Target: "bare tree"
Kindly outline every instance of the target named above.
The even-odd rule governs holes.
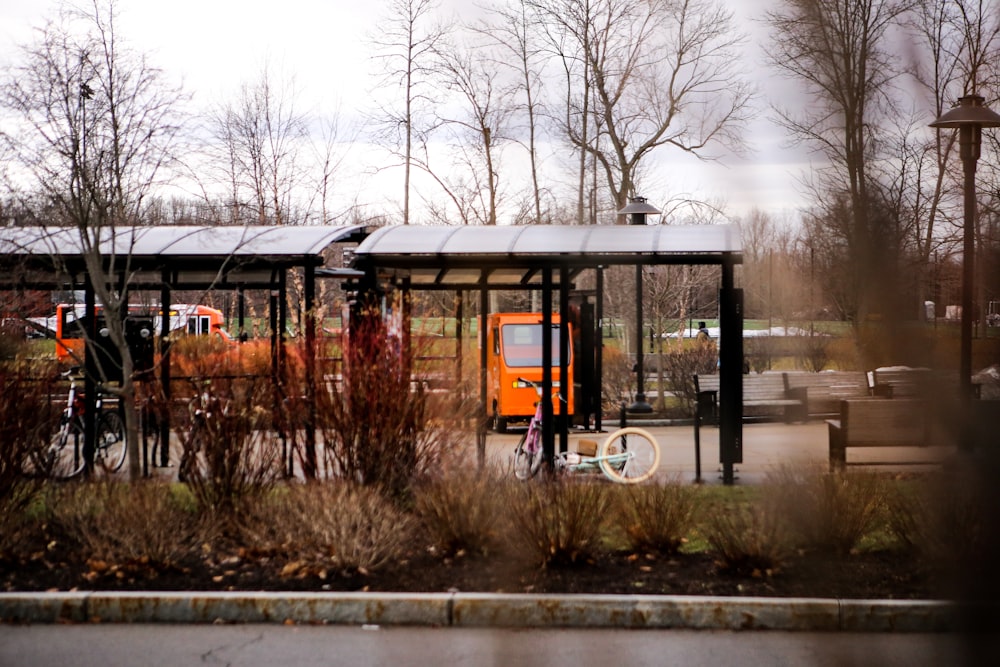
[[[382,139],[387,141],[396,155],[401,158],[404,172],[403,199],[403,224],[409,224],[411,215],[411,173],[415,158],[414,142],[423,143],[426,138],[423,115],[433,102],[433,95],[429,84],[435,65],[434,52],[446,31],[443,26],[429,23],[438,7],[438,0],[389,0],[387,20],[382,23],[382,32],[372,40],[379,51],[377,58],[383,63],[385,76],[381,82],[382,86],[398,85],[402,90],[402,101],[382,108]]]
[[[464,177],[464,187],[470,191],[471,199],[478,203],[467,217],[473,217],[481,224],[496,225],[500,200],[500,168],[503,145],[508,142],[509,128],[514,111],[513,88],[496,70],[496,60],[484,49],[460,40],[455,40],[450,44],[443,42],[435,52],[439,63],[437,76],[443,89],[453,94],[454,104],[444,106],[444,112],[438,114],[442,128],[448,130],[454,141],[457,169],[451,170]]]
[[[779,7],[765,15],[774,33],[769,50],[770,60],[780,71],[805,84],[812,103],[793,112],[778,109],[780,121],[795,140],[813,145],[831,166],[820,174],[820,189],[828,198],[830,215],[813,218],[828,222],[831,232],[843,241],[843,260],[852,266],[847,274],[856,305],[856,324],[865,321],[869,313],[882,312],[894,305],[895,258],[888,258],[887,248],[896,247],[885,239],[894,232],[895,222],[885,218],[881,191],[872,172],[886,110],[892,109],[892,83],[901,70],[888,49],[888,36],[907,6],[905,0],[784,0]]]
[[[634,193],[636,173],[645,158],[661,147],[670,147],[712,160],[711,148],[726,146],[738,150],[742,145],[741,129],[749,114],[750,88],[742,78],[736,49],[744,39],[734,26],[732,14],[712,0],[680,0],[637,3],[626,0],[537,0],[535,6],[550,28],[550,41],[557,49],[567,72],[565,121],[562,128],[572,145],[587,152],[599,164],[614,206],[623,207]],[[583,131],[590,122],[592,135]]]
[[[522,97],[521,108],[524,115],[528,139],[522,141],[528,153],[530,167],[531,199],[533,206],[533,215],[520,215],[515,218],[520,220],[529,219],[539,224],[542,220],[542,189],[540,183],[540,162],[538,147],[540,127],[542,84],[540,51],[535,44],[532,15],[527,0],[516,0],[507,5],[494,6],[492,21],[478,30],[479,34],[487,38],[499,48],[501,54],[508,54],[512,60],[501,56],[496,59],[496,65],[516,70],[518,83],[515,90]]]
[[[296,214],[295,191],[305,180],[305,165],[300,153],[307,139],[307,118],[295,109],[296,95],[294,83],[283,84],[276,81],[269,66],[265,64],[256,83],[242,84],[237,102],[221,105],[213,112],[210,123],[214,144],[209,148],[210,159],[216,164],[229,188],[231,214],[228,222],[238,224],[294,224],[301,216]]]
[[[127,47],[117,30],[117,9],[113,0],[95,0],[80,8],[64,5],[58,17],[41,27],[36,41],[22,47],[20,60],[2,86],[2,102],[14,120],[1,136],[20,172],[29,179],[28,189],[41,193],[48,205],[52,223],[76,229],[89,283],[105,316],[107,331],[121,360],[121,369],[101,368],[103,376],[120,374],[122,381],[118,389],[125,415],[129,475],[134,479],[141,475],[133,361],[125,335],[125,318],[129,300],[130,255],[126,252],[102,253],[120,228],[144,219],[148,197],[171,158],[171,147],[179,127],[175,115],[180,92],[165,85],[161,72],[149,65],[143,56]]]

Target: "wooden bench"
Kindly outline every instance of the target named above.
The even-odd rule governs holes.
[[[743,405],[744,419],[749,420],[780,416],[787,422],[807,420],[806,403],[806,392],[804,388],[787,389],[781,372],[743,375]],[[694,379],[696,394],[696,422],[717,423],[718,417],[718,396],[720,385],[720,375],[699,375],[695,374]]]
[[[829,439],[829,464],[831,471],[841,469],[847,465],[847,449],[857,447],[873,447],[924,446],[935,444],[948,444],[942,434],[934,425],[927,402],[917,398],[883,398],[874,397],[842,400],[840,406],[839,418],[827,420]],[[922,460],[918,461],[895,461],[893,465],[908,465],[937,463],[933,461]],[[852,461],[850,465],[885,465],[879,462]]]
[[[782,373],[786,390],[805,390],[806,413],[810,417],[832,417],[839,414],[840,402],[847,399],[868,397],[871,392],[867,375],[860,371],[826,371],[820,372],[793,371]]]

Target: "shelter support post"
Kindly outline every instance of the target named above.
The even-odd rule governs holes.
[[[170,335],[170,316],[171,300],[170,273],[167,269],[161,273],[161,291],[160,298],[161,320],[160,343],[160,380],[165,408],[159,421],[160,467],[167,467],[169,463],[169,444],[171,412],[169,408],[172,394],[171,387],[171,374],[169,350],[171,346]]]
[[[304,389],[307,416],[304,428],[304,457],[303,474],[307,480],[315,479],[317,474],[316,437],[316,419],[317,415],[316,398],[316,317],[315,290],[315,267],[308,263],[304,268],[304,301],[305,311],[304,316],[305,350],[305,384]],[[293,423],[290,428],[296,428]]]
[[[542,294],[542,394],[539,399],[542,403],[542,416],[543,420],[542,431],[543,452],[544,460],[549,471],[554,473],[555,444],[554,439],[552,395],[552,359],[553,355],[551,331],[552,327],[552,269],[549,265],[543,269]]]
[[[477,443],[477,463],[480,469],[484,469],[486,462],[486,435],[488,415],[487,394],[487,324],[489,305],[488,291],[484,286],[480,291],[480,318],[477,330],[477,336],[479,340],[480,358],[479,368],[480,402],[480,413],[476,423]]]
[[[723,469],[723,483],[729,485],[735,482],[734,465],[742,462],[742,433],[743,387],[742,383],[743,363],[743,291],[734,287],[734,261],[727,255],[722,264],[722,287],[720,291],[720,393],[719,397],[720,459]]]
[[[86,475],[90,475],[93,469],[96,438],[96,392],[98,384],[99,366],[97,357],[99,329],[94,288],[89,279],[85,283],[84,297],[87,328],[85,333],[84,358],[84,430],[83,453]]]
[[[561,416],[559,423],[559,451],[563,453],[568,452],[568,430],[570,419],[570,412],[573,406],[570,402],[570,389],[573,385],[574,380],[569,375],[570,342],[569,337],[569,267],[563,264],[560,268],[559,301],[560,316],[559,339],[560,412]]]
[[[601,432],[602,428],[603,398],[603,310],[604,277],[604,266],[597,266],[596,273],[595,289],[596,293],[595,300],[596,341],[595,358],[596,395],[595,402],[595,431]]]

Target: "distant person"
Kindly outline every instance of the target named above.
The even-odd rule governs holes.
[[[699,342],[708,342],[711,338],[705,322],[700,320],[698,328],[698,331],[695,338]]]

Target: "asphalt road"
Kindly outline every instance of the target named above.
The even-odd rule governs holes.
[[[54,625],[0,626],[0,664],[4,667],[79,667],[221,665],[240,667],[371,665],[543,665],[547,667],[572,667],[630,665],[682,665],[686,667],[728,665],[747,667],[859,666],[906,667],[988,664],[963,657],[967,647],[958,635],[945,634],[745,631],[570,629],[476,629],[392,627],[256,625],[151,625],[129,624]]]

